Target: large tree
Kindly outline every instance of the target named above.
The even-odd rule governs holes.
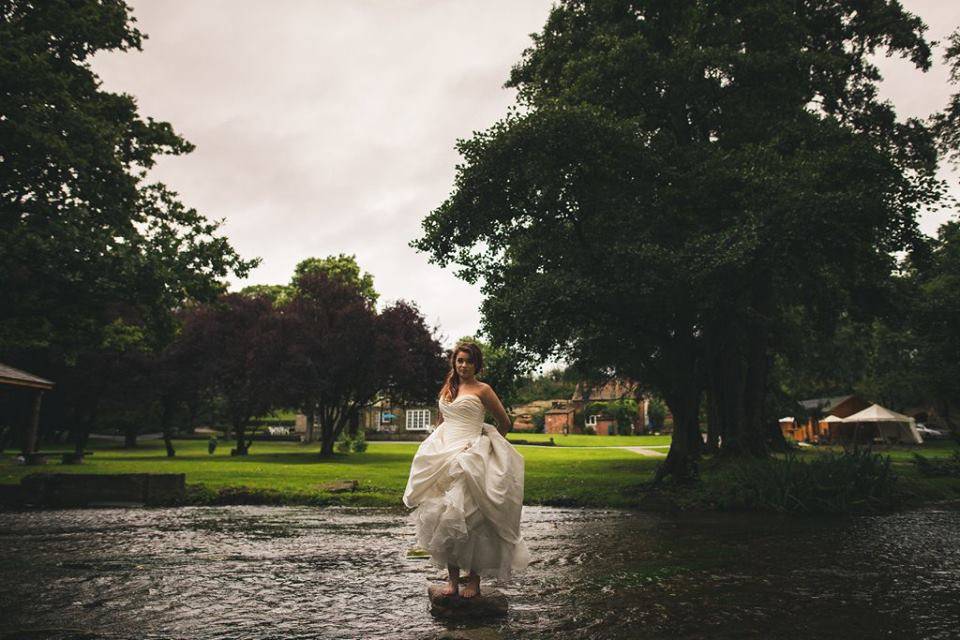
[[[763,408],[780,321],[789,308],[801,305],[812,313],[862,307],[890,276],[893,251],[912,246],[917,208],[937,197],[931,136],[919,121],[898,122],[891,106],[877,98],[878,71],[869,58],[878,48],[905,57],[926,70],[930,55],[922,22],[893,0],[860,3],[751,0],[746,2],[639,0],[565,1],[556,6],[507,82],[519,90],[519,108],[488,130],[457,144],[462,155],[452,196],[424,220],[424,235],[414,244],[441,264],[457,263],[462,277],[483,283],[485,329],[496,340],[540,356],[560,355],[655,386],[670,406],[676,430],[664,469],[682,478],[693,474],[700,441],[698,419],[704,389],[726,452],[761,455],[768,447]]]
[[[321,457],[333,456],[334,443],[347,426],[358,421],[360,411],[383,393],[401,400],[424,400],[439,387],[443,369],[441,348],[415,307],[400,301],[378,313],[368,295],[353,282],[321,270],[301,274],[291,299],[281,307],[285,349],[284,364],[285,396],[306,413],[310,422],[316,417],[320,427]]]
[[[218,225],[180,202],[177,194],[148,176],[158,156],[185,154],[193,149],[168,123],[141,116],[133,96],[106,91],[89,64],[95,53],[139,50],[145,37],[135,26],[128,5],[121,0],[53,0],[42,2],[11,0],[0,4],[0,274],[0,357],[58,381],[57,391],[45,403],[44,418],[70,423],[81,443],[96,418],[102,394],[112,389],[108,379],[118,354],[114,329],[118,320],[142,333],[141,348],[158,354],[176,333],[171,311],[190,299],[210,300],[225,289],[223,278],[231,273],[242,277],[255,262],[242,260],[217,232]]]
[[[926,401],[932,403],[954,432],[960,435],[960,422],[954,412],[960,407],[960,222],[950,221],[940,227],[929,264],[916,273],[919,289],[917,304],[910,310],[910,323],[917,341],[916,364]]]
[[[232,293],[221,296],[216,302],[192,307],[184,315],[183,327],[174,346],[175,362],[199,367],[201,384],[221,399],[231,428],[236,439],[236,455],[246,455],[252,442],[247,431],[251,420],[279,406],[283,397],[283,335],[281,319],[269,297]],[[197,371],[184,372],[189,377],[197,375]],[[165,375],[177,375],[175,370]]]

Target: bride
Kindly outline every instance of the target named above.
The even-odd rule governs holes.
[[[476,343],[462,342],[456,345],[450,356],[450,368],[439,396],[440,419],[437,427],[420,446],[413,460],[403,500],[408,507],[418,507],[411,516],[416,525],[418,545],[427,551],[435,565],[448,567],[449,581],[441,593],[469,598],[480,594],[480,576],[508,578],[513,571],[525,568],[529,560],[529,553],[520,532],[524,474],[524,460],[504,436],[513,426],[493,388],[475,378],[482,370],[482,354]],[[497,424],[496,428],[483,422],[485,411],[490,411]],[[461,567],[469,572],[463,589],[459,592]]]

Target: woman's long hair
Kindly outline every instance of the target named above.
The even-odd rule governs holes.
[[[475,365],[475,376],[482,371],[483,361],[482,353],[478,345],[472,342],[458,342],[451,352],[449,358],[450,368],[448,372],[443,386],[440,392],[440,398],[448,402],[453,401],[457,396],[459,391],[460,381],[459,375],[456,370],[456,359],[458,353],[463,352],[468,354],[471,362]]]

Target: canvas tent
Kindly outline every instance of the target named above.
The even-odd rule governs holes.
[[[874,428],[876,435],[888,442],[895,442],[913,444],[922,444],[923,441],[916,428],[916,423],[913,418],[887,409],[877,404],[874,404],[867,408],[843,419],[841,423],[855,425],[869,425]]]

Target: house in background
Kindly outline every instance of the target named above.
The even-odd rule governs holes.
[[[544,415],[544,432],[550,434],[570,434],[576,432],[574,420],[575,411],[572,405],[564,401],[554,401],[552,408],[546,411]]]
[[[436,427],[439,416],[436,404],[412,403],[404,403],[386,398],[382,398],[362,410],[360,420],[360,427],[368,434],[382,433],[389,434],[413,433],[427,435]]]
[[[555,403],[559,400],[535,400],[525,404],[515,406],[508,411],[513,421],[513,431],[518,432],[532,432],[536,431],[535,416],[543,412],[545,418],[546,412],[553,408]],[[545,423],[544,430],[546,430]]]
[[[414,403],[408,404],[387,399],[380,399],[360,411],[356,427],[364,430],[366,435],[376,437],[375,433],[387,436],[391,434],[404,435],[402,434],[419,435],[425,437],[435,428],[438,417],[436,405],[418,404]],[[303,442],[311,439],[308,433],[306,416],[298,413],[295,417],[294,433],[300,436]],[[316,441],[319,431],[319,425],[315,425],[312,439]]]
[[[585,427],[592,427],[597,435],[613,435],[617,434],[616,422],[612,417],[601,412],[591,412],[589,408],[590,404],[632,399],[637,402],[638,416],[633,420],[632,433],[637,434],[646,432],[649,398],[644,395],[637,383],[619,378],[614,378],[599,386],[592,386],[586,383],[578,383],[571,399],[571,405],[575,411],[583,412]]]

